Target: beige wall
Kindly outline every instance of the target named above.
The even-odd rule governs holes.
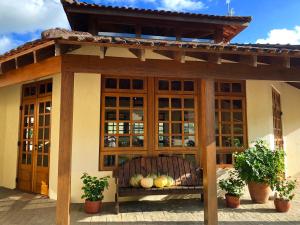
[[[1,109],[0,118],[1,123],[0,132],[1,137],[0,140],[0,177],[0,186],[14,189],[17,186],[15,181],[17,172],[17,165],[18,149],[17,142],[18,144],[19,124],[19,113],[21,90],[21,85],[16,85],[10,87],[2,88],[0,93],[1,98],[0,103],[0,111]]]
[[[297,89],[285,83],[280,82],[260,81],[247,81],[247,106],[248,128],[249,143],[259,138],[264,138],[269,144],[274,149],[273,121],[272,106],[272,88],[275,88],[281,95],[283,118],[282,116],[283,124],[283,132],[285,145],[284,146],[286,154],[286,171],[288,176],[294,176],[300,173],[300,168],[298,165],[300,150],[300,90]]]

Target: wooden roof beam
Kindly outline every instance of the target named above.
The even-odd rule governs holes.
[[[101,46],[100,45],[99,54],[100,59],[104,59],[106,55],[107,49],[107,47]]]
[[[218,65],[222,64],[222,59],[221,54],[217,53],[215,54],[208,54],[208,62],[218,64]]]
[[[257,67],[258,62],[257,57],[257,55],[240,55],[240,60],[238,61],[242,64],[249,65],[247,66]]]
[[[130,52],[136,56],[139,60],[144,62],[145,60],[146,62],[146,50],[144,49],[129,49]]]
[[[184,51],[169,51],[161,50],[163,51],[159,50],[155,50],[152,52],[154,52],[170,59],[172,59],[176,61],[181,63],[185,63],[186,61],[185,62],[185,57],[186,55]]]
[[[2,67],[2,63],[0,63],[0,75],[4,74],[3,73]]]
[[[270,64],[275,66],[279,66],[289,69],[291,68],[291,61],[290,57],[286,56],[282,57],[272,57],[270,60]]]

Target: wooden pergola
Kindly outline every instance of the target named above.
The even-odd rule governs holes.
[[[71,157],[72,153],[73,100],[74,78],[74,73],[95,73],[125,76],[129,74],[142,77],[152,76],[201,78],[201,129],[202,163],[204,174],[204,205],[205,225],[218,225],[217,205],[216,160],[214,97],[214,79],[261,80],[273,80],[287,82],[300,82],[300,51],[292,46],[246,45],[206,44],[175,41],[153,40],[137,38],[119,38],[94,36],[88,33],[74,32],[63,30],[50,30],[43,33],[42,39],[24,45],[0,57],[0,88],[43,78],[57,73],[61,73],[61,102],[60,121],[57,201],[56,220],[58,225],[66,225],[70,224]],[[126,48],[137,58],[107,57],[106,51],[110,47]],[[79,55],[71,54],[73,50],[88,45],[98,49],[98,55]],[[146,56],[148,51],[154,52],[167,57],[168,60],[151,59]],[[190,62],[189,57],[195,59]]]

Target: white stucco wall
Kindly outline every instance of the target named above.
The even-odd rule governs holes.
[[[21,89],[21,85],[14,85],[14,86],[3,88],[1,88],[1,92],[0,109],[1,110],[0,117],[1,124],[0,129],[0,163],[0,186],[6,187],[12,189],[16,187],[17,161],[18,153],[18,149],[19,125],[19,116]]]
[[[247,81],[247,108],[248,128],[249,144],[259,138],[264,138],[269,144],[274,149],[273,121],[272,102],[272,88],[274,88],[281,94],[281,98],[283,117],[282,115],[283,126],[284,146],[286,154],[286,172],[288,176],[294,176],[300,173],[300,168],[298,164],[300,152],[300,90],[297,89],[285,83],[281,82],[259,81]]]

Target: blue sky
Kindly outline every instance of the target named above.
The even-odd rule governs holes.
[[[253,20],[249,27],[231,42],[238,43],[281,43],[300,44],[300,0],[231,0],[231,7],[234,9],[235,15],[252,16]],[[40,37],[40,32],[45,29],[59,27],[68,28],[68,23],[59,0],[16,0],[12,1],[6,0],[0,0],[0,54],[23,43]],[[127,6],[143,8],[172,10],[198,13],[211,14],[226,15],[227,11],[226,0],[86,0],[86,2],[118,6]]]

